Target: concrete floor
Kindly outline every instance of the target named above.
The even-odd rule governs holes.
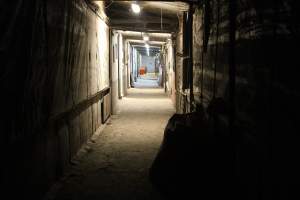
[[[171,100],[166,96],[161,88],[133,88],[128,91],[128,96],[121,101],[121,114],[112,117],[102,132],[96,138],[92,139],[84,149],[83,154],[74,160],[72,168],[68,174],[50,190],[45,199],[65,200],[69,199],[76,200],[82,199],[87,200],[101,199],[106,200],[151,200],[162,199],[149,182],[148,177],[148,170],[159,149],[162,139],[165,126],[169,118],[174,112]]]
[[[143,77],[139,77],[135,83],[134,81],[134,87],[137,88],[159,88],[158,81],[158,79],[156,78]]]

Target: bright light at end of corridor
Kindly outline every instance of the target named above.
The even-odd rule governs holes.
[[[140,6],[138,4],[134,3],[132,3],[131,6],[133,12],[136,13],[140,13]]]

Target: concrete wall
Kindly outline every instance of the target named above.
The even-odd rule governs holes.
[[[228,4],[223,2],[219,4],[222,5],[222,13],[220,13],[219,32],[218,38],[217,40],[216,33],[217,16],[215,13],[217,8],[213,7],[209,8],[211,9],[208,21],[210,21],[205,24],[208,28],[206,35],[204,32],[205,25],[203,19],[205,15],[203,9],[196,9],[193,18],[193,59],[194,91],[196,102],[200,102],[201,88],[202,87],[203,102],[207,105],[211,99],[215,96],[216,97],[224,96],[226,87],[228,84],[228,41],[229,43],[228,32],[229,28],[228,15],[225,10]],[[205,51],[203,47],[204,42],[206,42],[207,49]],[[207,41],[204,41],[204,34],[208,38]],[[214,70],[217,65],[216,76]],[[216,54],[216,47],[218,52]]]
[[[134,48],[133,47],[132,64],[132,69],[134,81],[135,81],[138,76],[138,73],[137,60],[138,53],[136,49]]]
[[[118,56],[119,62],[118,60],[119,64],[119,87],[120,85],[119,90],[119,96],[121,99],[124,95],[124,79],[126,78],[125,76],[125,72],[124,55],[124,44],[123,35],[121,34],[119,34],[119,50],[118,48],[119,54],[119,58]]]
[[[176,93],[176,112],[179,113],[185,113],[189,111],[188,108],[188,103],[187,101],[188,97],[188,93],[187,89],[184,89],[184,70],[187,66],[184,65],[184,60],[186,55],[184,55],[184,45],[183,47],[184,38],[183,40],[185,30],[183,26],[183,16],[181,13],[178,17],[179,19],[179,23],[178,32],[177,32],[175,41],[176,45],[176,60],[175,77],[176,83],[175,81]]]
[[[113,30],[112,41],[112,50],[111,54],[112,58],[114,56],[112,64],[112,68],[113,84],[118,84],[113,86],[113,93],[118,92],[118,98],[113,94],[113,106],[114,108],[114,104],[116,109],[113,108],[113,113],[115,114],[119,112],[118,105],[118,99],[120,99],[124,96],[126,96],[128,87],[127,86],[128,61],[127,53],[127,49],[126,40],[123,39],[123,35],[117,30]]]
[[[118,40],[119,35],[117,32],[113,31],[112,30],[111,41],[111,77],[111,84],[112,104],[112,114],[117,114],[120,112],[119,103],[119,91],[120,83],[118,78],[119,76],[119,59],[118,61],[119,55],[118,57],[119,51]]]
[[[174,51],[173,42],[171,39],[167,41],[167,43],[163,46],[165,68],[166,76],[165,75],[166,81],[166,91],[171,98],[174,105],[175,107],[176,103],[176,97],[175,90],[176,92],[175,83],[175,58]]]
[[[1,8],[1,13],[7,13],[1,16],[1,20],[5,21],[9,26],[4,27],[4,34],[0,34],[1,48],[1,90],[4,98],[0,97],[3,108],[1,120],[1,158],[4,164],[1,165],[1,185],[5,185],[4,190],[13,200],[17,195],[26,198],[35,199],[43,195],[50,185],[65,172],[71,160],[80,148],[99,128],[102,124],[102,118],[101,101],[106,94],[102,91],[109,86],[109,29],[105,22],[96,15],[104,16],[101,9],[102,3],[98,4],[99,8],[97,15],[90,9],[98,6],[91,4],[91,8],[83,1],[72,0],[58,1],[51,0],[45,1],[19,1],[9,2]],[[109,112],[110,101],[106,99],[104,105],[105,113]]]
[[[127,87],[126,85],[126,90],[131,87],[130,82],[131,75],[132,57],[131,46],[127,40],[125,41],[126,47],[125,53],[126,57],[125,61],[126,63],[126,70],[127,74],[126,83]]]
[[[150,56],[142,55],[141,60],[141,66],[145,66],[147,69],[147,73],[154,73],[155,71],[155,58]]]
[[[123,47],[122,51],[123,55],[123,61],[122,59],[123,65],[123,69],[122,73],[123,81],[123,96],[126,96],[127,95],[128,85],[128,76],[127,78],[128,74],[128,51],[127,53],[128,49],[128,43],[123,38]]]

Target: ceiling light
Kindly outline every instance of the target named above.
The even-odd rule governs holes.
[[[136,13],[140,13],[140,6],[138,4],[134,3],[132,3],[131,6],[133,12]]]
[[[149,35],[146,33],[144,33],[143,36],[143,40],[145,41],[149,41]]]
[[[143,40],[145,41],[149,41],[149,36],[143,36]]]

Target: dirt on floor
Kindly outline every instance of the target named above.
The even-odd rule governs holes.
[[[161,88],[133,88],[128,91],[128,96],[121,99],[121,113],[112,117],[102,132],[98,136],[93,138],[83,149],[84,153],[73,161],[71,169],[62,180],[55,184],[44,199],[63,200],[84,200],[103,200],[151,200],[162,199],[159,193],[153,187],[150,183],[148,175],[149,169],[158,151],[162,141],[163,136],[163,132],[168,120],[174,111],[171,101]]]

